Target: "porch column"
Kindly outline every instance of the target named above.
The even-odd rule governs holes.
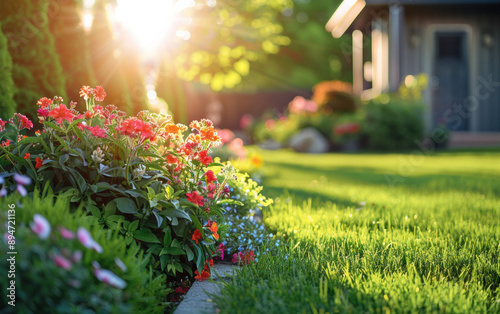
[[[353,79],[353,91],[356,95],[360,95],[363,90],[363,33],[359,30],[355,30],[352,35],[352,45],[353,45],[352,49]]]
[[[390,6],[389,13],[389,76],[389,85],[390,91],[394,92],[397,91],[401,81],[402,48],[404,40],[403,36],[404,20],[404,8],[398,4],[394,4]]]

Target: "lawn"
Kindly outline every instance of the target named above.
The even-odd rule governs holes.
[[[341,154],[307,155],[284,151],[262,151],[264,162],[264,193],[276,201],[264,214],[264,221],[269,231],[287,243],[270,254],[263,248],[255,264],[241,269],[237,276],[226,284],[216,301],[222,313],[247,313],[428,312],[470,313],[475,312],[500,312],[500,150],[442,152],[420,158],[402,154]]]

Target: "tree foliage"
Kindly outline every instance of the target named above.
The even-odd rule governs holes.
[[[133,112],[132,104],[132,100],[122,68],[123,64],[120,56],[121,54],[120,46],[114,38],[111,26],[108,19],[104,0],[99,0],[95,3],[94,12],[94,19],[89,37],[90,47],[90,53],[91,61],[98,85],[102,85],[105,89],[107,94],[106,98],[108,102],[117,106],[129,114]]]
[[[48,19],[54,15],[54,10],[48,11],[48,0],[31,1],[25,0],[18,0],[15,5],[8,1],[0,1],[0,19],[3,31],[8,41],[9,50],[13,63],[13,77],[16,88],[14,98],[19,110],[31,115],[35,114],[35,105],[38,99],[46,95],[53,95],[66,96],[64,85],[65,83],[59,58],[55,50],[54,39],[48,28]]]
[[[213,90],[218,91],[224,88],[232,88],[239,84],[250,71],[250,63],[262,59],[267,55],[279,53],[280,47],[290,43],[290,39],[283,35],[283,28],[278,20],[281,11],[293,4],[291,0],[256,1],[236,0],[221,0],[216,2],[198,0],[194,6],[183,11],[186,16],[193,16],[193,22],[180,28],[181,34],[189,34],[188,38],[178,39],[177,45],[171,47],[176,49],[175,56],[172,60],[180,78],[190,81],[196,81],[210,86]]]
[[[12,60],[9,53],[7,45],[7,40],[3,34],[0,26],[0,119],[6,119],[11,117],[15,111],[16,105],[13,99],[14,93],[14,83],[12,77]]]
[[[94,86],[95,80],[90,60],[88,40],[82,25],[80,16],[81,6],[77,0],[69,0],[63,1],[53,0],[49,0],[50,6],[57,8],[57,12],[49,20],[49,25],[51,32],[55,38],[56,50],[59,56],[66,82],[66,90],[70,100],[77,101],[79,98],[78,91],[82,85],[89,85]]]

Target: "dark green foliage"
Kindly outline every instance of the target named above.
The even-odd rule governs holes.
[[[95,86],[95,81],[89,55],[88,39],[81,24],[80,11],[81,7],[77,0],[68,0],[63,2],[55,0],[49,0],[50,5],[57,8],[56,14],[49,19],[49,24],[50,30],[55,40],[56,49],[60,59],[66,81],[66,90],[69,98],[68,101],[79,101],[79,91],[82,85],[86,85]]]
[[[410,149],[415,147],[422,140],[423,136],[422,104],[414,101],[402,99],[394,95],[387,103],[382,103],[381,100],[385,101],[389,96],[384,94],[378,98],[373,100],[364,107],[366,112],[366,118],[364,127],[369,140],[369,148],[374,149],[388,150],[401,149]]]
[[[13,69],[12,74],[16,88],[14,98],[20,112],[34,116],[36,112],[36,103],[38,99],[46,95],[57,95],[66,98],[65,82],[58,56],[55,49],[54,39],[48,28],[48,20],[52,18],[56,12],[53,6],[49,8],[47,0],[30,1],[26,0],[21,0],[14,3],[7,1],[0,1],[0,20],[3,32],[7,39],[10,53],[13,63]]]
[[[13,101],[14,91],[14,83],[12,77],[12,60],[9,53],[7,46],[7,41],[0,27],[0,118],[5,119],[10,118],[13,114],[15,110],[16,106],[15,102]]]
[[[105,1],[97,1],[94,8],[94,19],[89,37],[90,49],[90,54],[92,65],[97,81],[97,85],[102,85],[107,94],[106,99],[106,103],[113,104],[130,114],[133,112],[131,94],[127,86],[127,82],[124,76],[122,59],[120,57],[120,47],[113,38],[112,30],[109,22],[105,8]]]

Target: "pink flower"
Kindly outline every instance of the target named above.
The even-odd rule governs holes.
[[[63,238],[68,239],[74,239],[75,237],[75,233],[63,227],[59,227],[59,230]]]
[[[94,273],[97,278],[97,279],[110,285],[116,288],[121,289],[125,288],[127,284],[124,280],[120,278],[112,272],[108,270],[104,269],[100,269],[99,268],[95,269]]]
[[[249,114],[245,114],[245,115],[241,117],[240,121],[240,125],[242,129],[246,129],[253,121],[253,117],[250,115]]]
[[[93,127],[87,127],[87,129],[91,132],[93,136],[100,138],[106,138],[106,134],[105,132],[106,130],[101,128],[97,125]]]
[[[98,243],[94,241],[89,231],[82,227],[80,227],[77,232],[77,236],[82,245],[87,248],[92,249],[99,253],[102,253],[103,249],[102,248]]]
[[[221,260],[224,260],[224,253],[225,247],[223,243],[220,243],[218,250],[219,251],[221,252],[220,255]]]
[[[56,266],[63,268],[67,270],[71,269],[72,264],[71,263],[69,260],[59,255],[57,255],[54,259]]]
[[[37,234],[40,239],[47,239],[50,235],[51,229],[50,224],[46,219],[46,218],[41,215],[37,214],[35,214],[33,218],[33,222],[29,223],[32,230],[35,234]]]

